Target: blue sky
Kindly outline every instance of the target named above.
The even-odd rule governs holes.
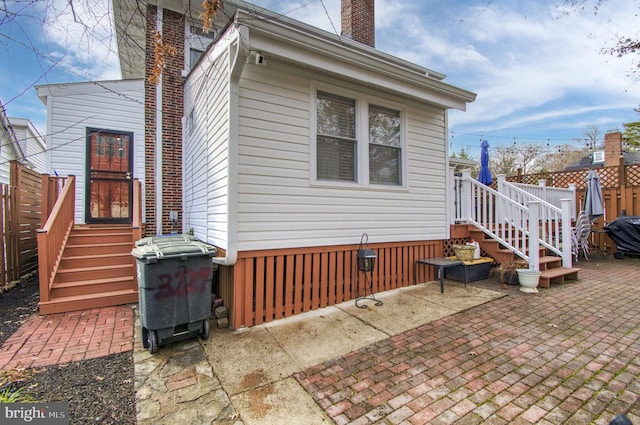
[[[551,150],[562,144],[576,145],[586,127],[596,125],[603,135],[609,129],[622,129],[622,123],[640,120],[640,115],[632,110],[640,105],[640,75],[631,74],[639,63],[636,54],[621,58],[600,53],[603,48],[614,46],[617,35],[637,37],[640,30],[639,5],[636,1],[607,0],[595,15],[591,6],[582,11],[566,9],[562,1],[528,0],[451,0],[446,2],[431,0],[376,0],[376,48],[444,74],[446,82],[477,93],[477,100],[465,112],[451,111],[449,145],[451,153],[466,149],[477,159],[481,139],[487,139],[491,146],[525,143],[549,144]],[[41,5],[27,11],[35,17],[0,26],[0,97],[5,102],[10,116],[29,118],[44,133],[46,118],[45,107],[37,97],[32,85],[73,81],[117,79],[120,75],[107,18],[110,6],[109,0],[83,0],[92,4],[92,18],[99,22],[89,35],[72,22],[66,0],[51,0],[58,6],[45,12]],[[256,0],[254,3],[331,32],[340,31],[340,0]],[[40,54],[34,54],[26,39],[38,47]],[[45,15],[54,25],[42,24],[39,20]]]

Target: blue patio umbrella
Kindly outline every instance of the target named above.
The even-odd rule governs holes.
[[[489,151],[488,153],[489,144],[486,139],[481,142],[481,155],[480,160],[481,166],[478,178],[478,181],[486,185],[492,185],[492,178],[491,173],[489,167]]]
[[[585,196],[583,208],[584,212],[589,216],[590,221],[594,221],[605,214],[602,191],[598,175],[595,170],[591,170],[587,176],[587,180]]]

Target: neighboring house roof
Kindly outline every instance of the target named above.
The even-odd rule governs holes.
[[[604,161],[593,162],[593,155],[587,155],[582,158],[577,162],[571,164],[563,169],[566,171],[571,171],[583,169],[588,169],[599,168],[604,166]]]
[[[572,171],[584,169],[591,169],[600,168],[605,166],[605,160],[593,162],[593,155],[587,155],[582,158],[577,162],[565,167],[564,171]],[[640,152],[627,152],[623,151],[622,154],[626,166],[627,165],[640,164]]]
[[[17,139],[17,145],[19,146],[25,160],[25,164],[29,166],[39,173],[45,173],[45,156],[46,146],[44,138],[41,134],[29,119],[10,117],[9,120]]]
[[[460,158],[454,157],[450,157],[449,162],[450,166],[454,168],[456,171],[478,167],[480,164],[478,161],[474,160]]]
[[[113,7],[114,21],[122,79],[137,79],[144,78],[145,74],[146,32],[146,20],[144,16],[138,0],[118,0],[110,2]]]
[[[12,126],[9,118],[6,113],[4,106],[0,99],[0,150],[8,149],[12,154],[8,156],[22,163],[25,163],[25,157]]]
[[[293,62],[328,74],[349,78],[377,89],[403,94],[447,108],[465,110],[467,103],[475,100],[476,94],[451,85],[442,81],[445,75],[385,53],[371,47],[275,13],[243,1],[224,1],[224,16],[232,16],[233,25],[246,27],[249,31],[243,47],[275,57],[283,61]],[[144,32],[139,31],[123,34],[122,30],[130,26],[131,16],[126,13],[115,13],[119,44],[127,39],[124,48],[119,48],[121,65],[124,77],[128,78],[144,70],[144,55],[132,54],[131,46],[145,46]],[[122,10],[137,11],[134,0],[121,1]],[[183,12],[183,2],[165,2],[164,6],[168,8],[172,6],[178,11]],[[254,32],[260,34],[260,43],[253,44],[250,36]],[[280,44],[264,42],[265,39],[277,39]]]

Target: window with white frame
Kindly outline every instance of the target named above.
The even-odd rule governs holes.
[[[368,102],[366,98],[347,97],[319,90],[316,94],[316,181],[350,182],[398,186],[403,184],[402,120],[400,110]],[[362,164],[362,170],[358,170],[358,164]],[[361,159],[358,155],[368,155]]]
[[[189,49],[190,60],[189,65],[190,63],[190,68],[193,68],[200,58],[204,52],[203,50],[192,48]]]
[[[186,27],[185,42],[186,51],[190,52],[185,57],[185,69],[189,70],[193,68],[210,43],[214,40],[217,34],[216,30],[212,27],[208,32],[204,32],[202,26],[190,22]]]
[[[401,155],[400,112],[395,110],[371,104],[369,106],[369,182],[376,184],[393,184],[398,185],[402,184],[401,177]]]
[[[356,126],[356,100],[319,91],[316,100],[317,122],[317,180],[357,181],[356,159],[357,153]]]

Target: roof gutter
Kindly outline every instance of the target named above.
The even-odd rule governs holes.
[[[477,94],[443,82],[444,75],[385,53],[370,47],[287,18],[268,19],[269,11],[243,10],[239,8],[236,19],[248,25],[256,36],[252,37],[253,48],[315,68],[328,70],[332,66],[340,73],[354,78],[367,84],[384,87],[401,92],[409,86],[418,87],[425,92],[430,92],[433,96],[425,97],[416,92],[412,95],[449,108],[465,109],[467,103],[475,100]],[[382,78],[390,79],[400,82],[396,87],[388,87],[388,81],[383,82]]]

